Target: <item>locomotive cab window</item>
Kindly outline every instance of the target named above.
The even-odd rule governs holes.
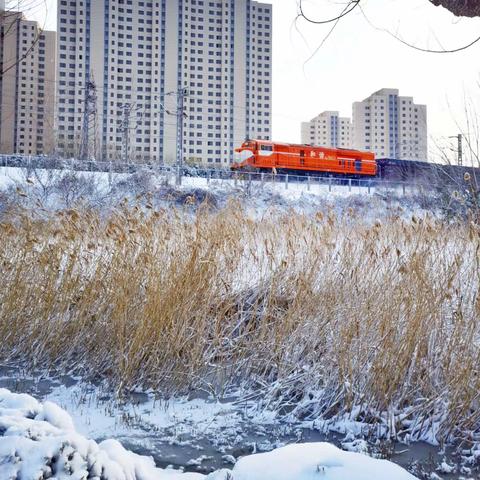
[[[259,150],[259,155],[264,156],[269,156],[273,154],[273,145],[269,145],[261,144]]]

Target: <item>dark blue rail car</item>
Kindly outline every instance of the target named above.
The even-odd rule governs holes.
[[[401,160],[385,158],[377,159],[378,171],[377,175],[379,179],[387,181],[416,183],[428,186],[437,186],[450,185],[460,187],[466,185],[465,174],[468,173],[471,180],[476,185],[480,185],[480,169],[466,166],[448,165],[444,165],[426,162],[407,160]]]

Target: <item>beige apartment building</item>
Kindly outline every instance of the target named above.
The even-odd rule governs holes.
[[[54,121],[55,115],[56,47],[56,32],[41,31],[37,22],[27,20],[21,12],[5,12],[3,1],[0,5],[1,16],[0,31],[0,71],[3,72],[0,79],[0,154],[19,154],[32,155],[53,153],[55,147]]]
[[[362,101],[353,103],[353,147],[357,149],[372,151],[380,158],[384,157],[400,159],[428,161],[427,117],[427,106],[415,104],[412,97],[400,96],[398,89],[381,89]]]
[[[352,138],[352,123],[349,117],[340,117],[338,111],[324,111],[309,122],[303,122],[301,126],[301,133],[302,143],[319,146],[323,146],[337,148],[351,148]]]
[[[177,153],[177,134],[178,92],[184,89],[189,93],[184,99],[183,122],[183,155],[186,162],[221,165],[227,165],[232,161],[234,149],[248,138],[271,139],[272,71],[272,6],[250,0],[160,0],[139,2],[131,0],[85,0],[81,2],[58,0],[58,144],[63,155],[78,155],[84,145],[88,142],[90,156],[112,161],[145,162],[175,164]]]

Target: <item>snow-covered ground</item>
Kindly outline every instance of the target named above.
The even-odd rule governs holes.
[[[132,174],[77,172],[66,170],[30,170],[13,167],[0,167],[0,213],[2,209],[2,202],[15,202],[35,208],[40,201],[43,208],[52,209],[70,208],[78,202],[101,208],[110,208],[126,198],[136,201],[149,195],[154,206],[175,205],[198,205],[206,200],[216,208],[221,208],[232,200],[240,201],[249,214],[257,217],[269,210],[292,210],[308,214],[320,211],[341,213],[352,209],[363,217],[373,218],[414,213],[422,215],[428,212],[437,214],[440,206],[437,198],[415,187],[341,185],[333,180],[331,185],[325,184],[325,180],[315,180],[298,182],[278,180],[273,182],[250,181],[248,176],[235,180],[208,179],[199,177],[183,177],[181,185],[177,185],[174,173],[155,174],[150,171],[143,171]],[[2,200],[1,193],[7,192],[7,198]]]
[[[266,181],[262,184],[258,176],[249,177],[245,176],[236,180],[228,179],[209,179],[201,177],[190,177],[184,176],[182,180],[182,187],[187,190],[192,188],[209,189],[227,192],[237,188],[245,188],[262,186],[275,193],[291,198],[297,198],[303,193],[307,192],[317,195],[347,196],[358,194],[373,194],[380,190],[373,185],[369,188],[365,185],[360,186],[353,184],[349,186],[340,184],[334,180],[330,186],[320,179],[312,178],[310,182],[289,180],[288,182],[281,178],[273,182]],[[0,189],[13,185],[25,183],[27,178],[31,179],[35,176],[44,181],[59,176],[63,172],[68,172],[68,170],[61,171],[57,170],[36,170],[34,176],[25,169],[14,167],[0,167]],[[103,186],[112,185],[121,180],[128,178],[130,174],[124,174],[100,172],[75,172],[75,174],[87,179],[93,178]],[[175,183],[174,174],[165,172],[156,178],[165,179],[171,183]],[[394,188],[395,193],[403,193],[402,188]],[[255,179],[250,182],[249,178]]]
[[[400,467],[387,461],[374,459],[359,453],[343,451],[328,443],[294,444],[266,453],[242,457],[231,469],[223,469],[212,473],[205,477],[200,474],[158,468],[151,457],[141,456],[128,451],[117,440],[107,439],[99,443],[85,437],[76,430],[74,421],[67,412],[54,403],[47,401],[42,404],[29,395],[12,393],[5,389],[0,389],[0,478],[7,479],[37,480],[51,478],[62,479],[66,478],[116,480],[183,480],[204,478],[214,480],[308,480],[320,478],[327,480],[370,480],[374,479],[411,480],[415,478]]]
[[[373,182],[369,187],[364,180],[360,185],[353,182],[350,186],[332,178],[331,184],[326,183],[326,179],[311,178],[308,182],[304,180],[300,181],[292,179],[285,181],[284,177],[273,181],[260,181],[259,175],[251,177],[245,176],[238,179],[209,179],[201,177],[183,177],[180,188],[187,189],[201,189],[212,190],[225,193],[239,189],[246,190],[251,189],[255,190],[264,189],[272,193],[291,199],[297,199],[306,193],[318,196],[341,197],[346,197],[354,195],[372,195],[376,194],[407,195],[418,193],[416,187],[388,186],[376,186]],[[13,167],[0,167],[0,189],[4,189],[15,185],[26,184],[27,179],[35,181],[35,177],[42,182],[57,178],[65,173],[72,173],[88,180],[93,179],[103,188],[111,187],[120,181],[127,179],[132,175],[123,173],[92,172],[70,172],[66,170],[36,170],[34,174],[23,168]],[[155,175],[157,181],[175,183],[174,174],[165,172],[159,175],[148,172],[149,176]]]

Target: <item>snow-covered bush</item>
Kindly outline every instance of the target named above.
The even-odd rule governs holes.
[[[186,480],[203,477],[195,474],[188,475],[157,469],[152,459],[148,457],[143,457],[126,450],[116,440],[107,440],[98,444],[94,440],[89,440],[76,432],[71,417],[54,403],[48,402],[41,404],[28,395],[13,394],[4,389],[0,389],[0,479],[5,480],[37,480],[74,478],[78,480]]]

